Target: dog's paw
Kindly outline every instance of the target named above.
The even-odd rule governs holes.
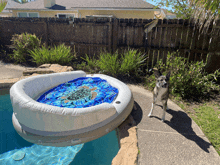
[[[166,111],[170,110],[167,106]],[[164,109],[164,108],[165,107],[161,108]]]
[[[163,123],[165,121],[165,117],[162,117],[161,120]]]

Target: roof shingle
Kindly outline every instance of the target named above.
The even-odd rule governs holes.
[[[152,9],[156,6],[154,6],[150,4],[145,1],[141,0],[56,0],[56,3],[57,5],[66,7],[66,9],[70,9],[86,8],[110,8],[112,9],[119,8],[117,9],[121,8],[140,9]],[[44,7],[44,0],[37,0],[28,3],[22,4],[17,5],[13,7],[10,8],[12,9],[49,9]]]
[[[11,8],[16,6],[20,4],[21,3],[16,2],[12,0],[8,0],[6,5],[3,11],[1,12],[10,12],[5,9],[10,8]]]

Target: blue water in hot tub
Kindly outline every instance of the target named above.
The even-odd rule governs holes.
[[[119,149],[118,140],[115,130],[100,138],[83,144],[73,146],[65,147],[54,147],[37,145],[26,141],[22,138],[17,133],[14,129],[12,122],[12,115],[13,111],[10,99],[9,89],[5,90],[0,90],[0,165],[53,165],[51,164],[58,165],[110,165],[112,160],[116,155]],[[12,155],[20,150],[23,151],[27,154],[22,160],[18,161],[13,160]]]

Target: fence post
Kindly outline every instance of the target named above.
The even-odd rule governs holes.
[[[144,41],[145,53],[147,53],[149,45],[148,44],[148,32],[149,31],[145,32],[145,40]]]
[[[110,18],[109,23],[109,39],[108,44],[109,52],[112,53],[113,53],[112,48],[113,44],[112,43],[113,34],[112,36],[113,32],[112,22],[112,18]]]
[[[113,26],[112,39],[113,37],[112,41],[112,45],[113,53],[116,52],[117,48],[118,36],[118,28],[119,24],[118,23],[118,19],[116,18],[115,17],[113,22]]]
[[[46,42],[46,48],[48,45],[48,40],[49,42],[48,33],[48,23],[49,21],[47,17],[45,20],[45,28]]]
[[[2,42],[2,26],[3,18],[1,18],[0,21],[0,48],[1,50]]]

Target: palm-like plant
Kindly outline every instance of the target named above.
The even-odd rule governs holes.
[[[212,25],[215,27],[218,20],[219,20],[220,10],[220,0],[167,0],[165,1],[161,0],[161,2],[158,2],[157,7],[168,7],[172,6],[173,11],[177,16],[177,18],[190,19],[194,21],[198,26],[199,24],[199,28],[201,35],[203,32],[203,34],[207,33],[208,30],[211,24]],[[214,34],[216,28],[213,28],[211,34]],[[156,0],[151,0],[154,1]]]
[[[192,13],[190,16],[191,19],[195,20],[195,24],[196,22],[198,26],[199,24],[199,29],[201,33],[207,33],[210,25],[212,25],[215,27],[217,22],[219,18],[220,10],[220,0],[188,0],[189,5],[192,9]],[[212,35],[214,33],[216,29],[214,27],[211,32]]]

